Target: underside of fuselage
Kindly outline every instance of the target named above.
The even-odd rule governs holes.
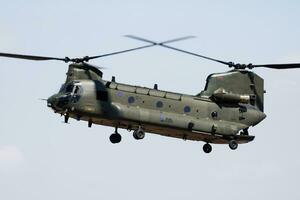
[[[149,133],[156,134],[168,137],[179,138],[179,139],[197,141],[202,141],[207,143],[222,144],[228,144],[231,140],[235,140],[237,143],[241,144],[251,142],[255,137],[253,136],[240,134],[231,136],[200,132],[193,130],[181,129],[164,126],[160,126],[152,124],[143,123],[132,121],[125,120],[107,119],[95,117],[91,118],[92,117],[83,117],[79,118],[75,115],[70,114],[70,117],[79,120],[87,121],[90,125],[93,124],[108,126],[118,128],[125,129],[129,131],[136,130],[141,127],[145,132]]]

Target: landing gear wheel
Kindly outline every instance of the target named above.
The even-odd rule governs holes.
[[[231,150],[234,150],[238,148],[238,144],[235,140],[231,140],[229,143],[229,146]]]
[[[212,150],[212,146],[208,143],[207,143],[203,145],[203,151],[206,153],[210,153]]]
[[[135,130],[133,133],[133,137],[137,140],[140,140],[144,138],[145,136],[145,132],[141,129],[137,129],[139,130]]]
[[[118,133],[115,133],[111,134],[109,138],[111,142],[111,143],[115,144],[120,142],[122,138],[120,134]]]

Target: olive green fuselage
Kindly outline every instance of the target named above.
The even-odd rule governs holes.
[[[243,136],[237,135],[240,131],[258,123],[266,116],[263,113],[252,106],[248,106],[236,104],[223,104],[217,103],[208,98],[197,96],[187,95],[128,85],[112,82],[93,80],[80,80],[70,82],[67,84],[77,85],[79,89],[75,94],[62,89],[58,94],[51,98],[60,98],[60,96],[68,96],[70,100],[65,104],[61,110],[56,111],[61,113],[67,111],[69,116],[76,119],[88,121],[91,123],[104,125],[132,130],[142,127],[145,131],[162,135],[191,140],[205,141],[212,143],[228,143],[229,140],[234,138],[240,143],[245,143],[254,139],[250,136]]]
[[[178,138],[189,140],[204,141],[210,143],[227,143],[232,140],[236,140],[239,143],[245,143],[253,140],[255,137],[248,134],[248,128],[257,124],[267,116],[263,112],[263,79],[254,73],[244,70],[235,70],[223,73],[213,74],[209,75],[207,79],[205,89],[200,93],[196,95],[188,95],[148,88],[117,83],[113,80],[108,82],[102,79],[103,73],[96,67],[87,63],[74,63],[69,65],[66,81],[59,92],[48,99],[48,106],[54,109],[55,112],[65,115],[65,120],[70,117],[80,120],[88,121],[89,127],[93,124],[97,124],[132,130],[142,129],[147,132]]]

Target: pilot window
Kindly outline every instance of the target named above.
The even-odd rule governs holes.
[[[79,90],[79,86],[75,86],[74,93],[74,94],[78,94]]]
[[[66,91],[65,89],[66,93],[71,93],[73,91],[73,87],[75,87],[71,84],[69,84],[68,86],[67,84]]]
[[[96,96],[97,100],[104,101],[108,101],[108,92],[106,91],[99,91],[101,90],[97,91]]]

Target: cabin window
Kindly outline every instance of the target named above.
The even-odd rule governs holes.
[[[213,111],[211,114],[212,118],[216,119],[218,116],[218,112],[217,111]]]
[[[156,104],[157,109],[158,108],[162,108],[163,106],[163,102],[161,101],[157,101]]]
[[[129,96],[131,97],[128,97],[128,103],[131,104],[135,102],[135,98],[133,96]]]
[[[190,106],[185,106],[184,108],[184,112],[187,113],[191,112],[191,110]]]
[[[108,101],[108,92],[106,91],[99,91],[101,90],[97,91],[97,92],[96,96],[97,100],[104,101]]]

